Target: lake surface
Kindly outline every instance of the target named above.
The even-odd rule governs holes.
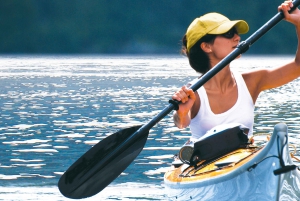
[[[188,65],[187,58],[179,56],[1,56],[0,77],[0,151],[1,155],[0,166],[0,200],[71,200],[61,195],[57,187],[57,183],[63,172],[81,156],[99,141],[121,129],[146,123],[168,105],[168,100],[177,89],[188,82],[199,76]],[[143,150],[130,166],[114,181],[100,193],[90,198],[82,200],[166,200],[163,184],[163,177],[164,173],[171,163],[174,155],[190,136],[189,129],[179,130],[174,126],[171,113],[150,130],[149,137]],[[300,108],[299,104],[300,96],[300,82],[299,78],[285,86],[262,93],[256,104],[254,134],[259,135],[270,134],[277,123],[283,122],[288,125],[290,137],[289,142],[296,145],[300,145],[299,132]],[[294,59],[289,56],[244,56],[231,64],[232,69],[242,72],[258,68],[272,68]]]

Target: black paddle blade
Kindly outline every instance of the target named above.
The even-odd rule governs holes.
[[[74,163],[62,176],[59,181],[58,186],[61,193],[66,197],[76,199],[86,198],[95,195],[101,191],[123,172],[138,155],[141,151],[146,143],[149,131],[137,131],[142,126],[133,127],[121,130],[109,136],[98,143],[89,150]]]

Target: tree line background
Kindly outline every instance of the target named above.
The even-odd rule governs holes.
[[[241,36],[243,41],[277,13],[277,7],[283,1],[275,0],[245,0],[241,1],[231,0],[218,1],[214,0],[1,0],[0,5],[0,54],[179,54],[181,45],[181,39],[190,23],[196,18],[208,12],[219,12],[232,19],[243,19],[248,22],[250,29],[249,33]],[[294,26],[286,22],[281,22],[254,44],[249,50],[247,54],[294,54],[296,50],[297,40]]]

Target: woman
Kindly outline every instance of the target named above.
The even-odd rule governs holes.
[[[180,101],[179,109],[174,112],[174,122],[178,128],[183,128],[190,126],[193,138],[197,139],[202,136],[209,130],[214,127],[222,124],[233,123],[240,123],[250,128],[249,137],[253,134],[254,112],[254,105],[258,97],[260,92],[283,85],[299,77],[300,75],[300,51],[297,51],[294,61],[273,69],[261,69],[243,73],[241,74],[232,72],[229,65],[224,68],[195,92],[184,86],[172,96],[172,99]],[[248,26],[246,22],[241,20],[231,21],[224,16],[217,13],[209,13],[194,20],[189,27],[183,39],[183,52],[187,55],[191,67],[200,73],[204,74],[230,53],[240,42],[240,34],[248,32]],[[285,20],[295,25],[298,38],[300,38],[300,12],[297,7],[290,15],[288,12],[293,5],[291,1],[286,1],[277,8],[284,13]]]

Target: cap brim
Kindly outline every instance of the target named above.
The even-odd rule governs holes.
[[[233,21],[228,21],[222,24],[209,32],[208,34],[221,34],[225,33],[231,29],[231,28],[236,27],[238,33],[240,34],[244,34],[248,32],[249,31],[249,27],[247,23],[245,21],[241,20],[235,20]]]

